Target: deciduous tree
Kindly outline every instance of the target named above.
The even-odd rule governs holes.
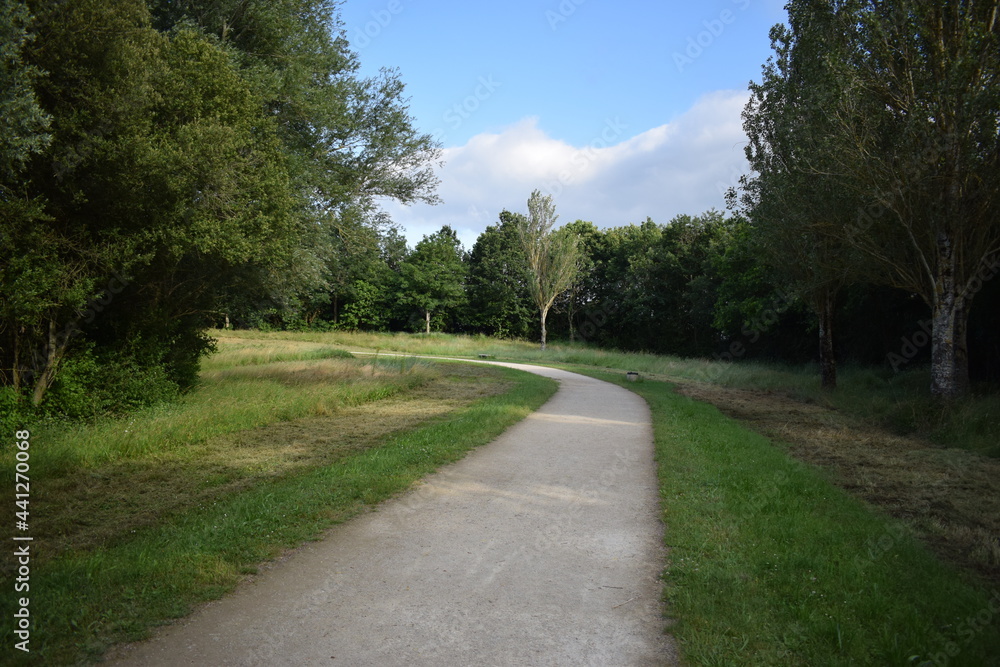
[[[418,242],[413,253],[401,264],[401,274],[403,286],[403,299],[420,309],[425,321],[425,333],[431,333],[431,314],[457,308],[462,302],[465,296],[466,267],[460,242],[455,232],[447,226]]]
[[[557,218],[551,196],[546,196],[536,189],[528,199],[528,215],[520,217],[518,228],[520,242],[531,274],[529,290],[539,313],[541,333],[541,349],[546,348],[546,317],[556,297],[571,286],[578,272],[580,253],[577,240],[571,232],[553,231],[553,226]]]
[[[968,391],[967,317],[978,280],[1000,256],[1000,92],[1000,2],[891,0],[859,2],[857,12],[842,12],[839,31],[845,40],[827,57],[842,92],[830,112],[841,181],[866,202],[855,221],[838,229],[840,235],[864,254],[876,280],[921,295],[932,312],[931,392],[950,399]]]

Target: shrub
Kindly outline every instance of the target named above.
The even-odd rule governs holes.
[[[28,424],[34,417],[34,411],[24,396],[12,387],[0,387],[0,431],[5,437]]]

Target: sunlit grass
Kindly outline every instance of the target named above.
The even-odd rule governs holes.
[[[373,367],[358,360],[324,359],[312,362],[287,361],[203,372],[199,387],[176,402],[137,412],[127,417],[102,419],[90,424],[41,426],[32,435],[47,446],[37,454],[34,465],[39,474],[54,475],[80,467],[91,467],[117,460],[153,455],[200,442],[216,435],[255,428],[269,423],[309,416],[329,415],[341,406],[357,404],[385,398],[425,382],[434,373],[425,367],[403,374]]]
[[[498,360],[519,361],[549,364],[573,364],[624,371],[630,370],[675,381],[707,382],[724,386],[775,392],[836,409],[876,426],[886,427],[897,433],[924,437],[942,446],[957,447],[992,456],[1000,456],[1000,393],[983,391],[950,403],[940,402],[929,394],[930,377],[928,368],[914,367],[898,374],[886,369],[845,366],[839,370],[839,387],[833,393],[820,388],[818,367],[814,364],[796,365],[750,361],[731,362],[599,349],[584,343],[551,343],[544,352],[537,343],[465,335],[345,332],[310,333],[214,332],[223,339],[251,339],[328,345],[345,349],[476,358],[482,355]]]
[[[18,664],[77,664],[96,660],[111,643],[141,638],[154,625],[188,613],[193,604],[220,596],[263,561],[318,535],[324,528],[409,487],[417,479],[492,438],[542,404],[556,389],[553,381],[505,369],[467,366],[445,371],[412,358],[354,359],[325,345],[225,340],[202,374],[200,386],[177,403],[135,413],[127,419],[106,419],[82,426],[49,425],[31,431],[32,527],[38,531],[31,567],[32,650]],[[1,566],[3,587],[14,590],[10,560]],[[11,618],[15,597],[0,597],[0,613]],[[11,623],[0,629],[4,646],[14,646]],[[0,465],[12,476],[13,455],[7,450]]]
[[[669,564],[664,576],[667,614],[678,621],[671,628],[689,665],[872,665],[989,665],[1000,655],[1000,635],[995,620],[1000,597],[939,562],[900,522],[888,519],[830,483],[820,471],[791,459],[782,448],[719,413],[714,407],[680,396],[665,382],[624,383],[620,374],[596,376],[620,383],[644,397],[652,411]]]

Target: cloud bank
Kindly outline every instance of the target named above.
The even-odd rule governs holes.
[[[634,131],[623,118],[609,118],[594,130],[594,138],[584,146],[573,146],[549,136],[538,127],[538,118],[527,117],[495,134],[485,133],[474,136],[464,146],[444,149],[445,166],[439,169],[441,205],[403,207],[392,202],[384,208],[405,230],[411,245],[446,224],[455,229],[468,249],[486,226],[496,223],[502,209],[525,212],[527,198],[535,188],[553,197],[560,224],[578,219],[589,220],[601,228],[642,222],[648,217],[661,224],[680,214],[698,214],[711,208],[724,209],[724,193],[748,168],[743,151],[746,141],[739,116],[747,100],[746,91],[719,91],[701,97],[691,109],[669,123],[627,138]]]

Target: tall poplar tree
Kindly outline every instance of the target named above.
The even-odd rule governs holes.
[[[862,1],[857,12],[844,12],[837,34],[844,35],[844,44],[829,61],[843,93],[830,109],[841,181],[867,201],[856,220],[838,231],[864,254],[881,282],[921,295],[932,312],[931,393],[947,398],[963,395],[969,387],[966,329],[972,298],[985,275],[1000,259],[1000,1],[944,0],[938,3],[919,0]]]
[[[896,0],[794,0],[787,5],[791,26],[775,28],[777,60],[768,69],[747,110],[751,161],[761,174],[750,182],[751,221],[771,221],[780,238],[797,243],[808,253],[797,264],[816,270],[841,262],[848,244],[865,259],[854,265],[854,276],[903,289],[922,297],[932,312],[932,393],[949,399],[967,392],[969,383],[966,331],[969,306],[983,276],[1000,260],[1000,50],[1000,2]],[[819,272],[812,283],[821,288],[827,282]]]
[[[835,234],[837,229],[855,221],[861,199],[831,173],[834,144],[831,140],[832,126],[827,113],[837,102],[840,92],[827,64],[835,49],[830,33],[838,28],[834,4],[810,2],[789,4],[789,26],[777,25],[770,31],[774,56],[763,69],[762,82],[750,84],[751,98],[743,112],[744,128],[749,139],[745,154],[754,173],[741,178],[742,196],[731,195],[730,204],[752,223],[752,242],[762,257],[815,314],[818,321],[821,385],[828,390],[837,387],[834,342],[834,318],[837,296],[851,278],[853,255],[847,243]]]
[[[549,310],[557,297],[571,287],[579,270],[580,250],[576,238],[572,233],[562,230],[552,231],[557,218],[551,196],[546,196],[536,189],[528,199],[528,215],[519,219],[518,234],[531,276],[529,290],[539,313],[541,333],[541,349],[545,350],[547,341],[546,321]]]

